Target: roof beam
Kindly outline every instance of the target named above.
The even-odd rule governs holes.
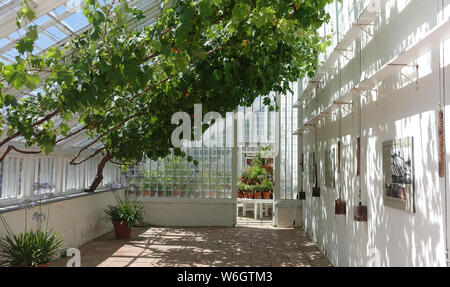
[[[64,4],[70,0],[45,0],[38,4],[34,9],[36,17],[36,19],[46,14],[50,11],[55,9]],[[17,30],[16,21],[17,16],[15,12],[11,14],[4,16],[6,17],[1,17],[0,22],[0,27],[3,27],[0,30],[0,39],[12,33]]]

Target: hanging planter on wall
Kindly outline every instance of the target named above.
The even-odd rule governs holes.
[[[312,190],[312,197],[320,197],[320,188],[318,187],[313,187]]]
[[[312,197],[320,197],[320,189],[318,185],[317,168],[317,163],[315,163],[315,187],[312,188]]]
[[[354,220],[360,222],[367,222],[367,206],[362,205],[361,201],[358,206],[355,206],[354,213]]]
[[[301,200],[306,200],[306,194],[303,190],[299,192],[298,195],[298,199]]]
[[[346,201],[340,198],[335,201],[335,215],[346,215]]]

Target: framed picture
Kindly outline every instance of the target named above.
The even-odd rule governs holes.
[[[309,153],[308,160],[308,167],[309,179],[309,183],[313,185],[316,183],[315,172],[315,152],[311,152],[313,153]]]
[[[326,150],[325,157],[325,183],[326,187],[333,188],[337,187],[336,186],[335,169],[336,171],[336,151],[335,147],[330,149]]]
[[[382,151],[383,149],[383,164],[384,186],[384,192],[383,197],[384,205],[413,213],[415,212],[415,195],[414,160],[414,152],[413,137],[409,137],[407,138],[397,139],[383,142]]]

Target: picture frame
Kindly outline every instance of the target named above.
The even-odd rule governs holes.
[[[331,188],[335,188],[336,186],[336,173],[335,175],[336,169],[336,150],[333,146],[333,148],[327,149],[325,153],[325,186]]]
[[[407,138],[396,139],[383,142],[382,146],[383,158],[383,176],[384,180],[383,193],[383,201],[384,205],[411,213],[415,213],[415,185],[414,162],[414,137],[405,137]]]

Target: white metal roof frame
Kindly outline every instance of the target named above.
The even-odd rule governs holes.
[[[83,33],[91,27],[81,12],[84,5],[84,0],[28,0],[33,8],[37,18],[31,24],[38,25],[38,33],[39,37],[45,37],[46,44],[44,49],[37,48],[33,53],[38,55],[44,53],[49,47],[61,47],[77,35]],[[18,29],[16,22],[17,13],[20,9],[22,0],[0,0],[0,60],[6,64],[11,64],[15,62],[14,55],[18,55],[16,48],[16,43],[25,33],[23,29]],[[142,11],[147,18],[134,29],[140,29],[153,23],[160,14],[160,0],[129,0],[129,3]],[[58,149],[65,150],[75,150],[83,147],[93,141],[85,137],[83,132],[72,138],[61,141],[57,144]],[[70,133],[77,131],[81,126],[75,118],[69,123],[71,127]],[[6,92],[21,98],[24,94],[10,87]],[[11,144],[22,145],[25,141],[20,137],[11,142]],[[90,147],[90,151],[101,147],[101,142]],[[70,23],[78,21],[83,24],[73,27]],[[45,79],[47,75],[44,73],[40,73],[41,79]],[[23,92],[33,95],[38,89],[35,91],[25,91]],[[54,121],[57,126],[61,121],[57,118]],[[61,135],[57,140],[63,139]],[[3,134],[0,138],[4,138]]]

